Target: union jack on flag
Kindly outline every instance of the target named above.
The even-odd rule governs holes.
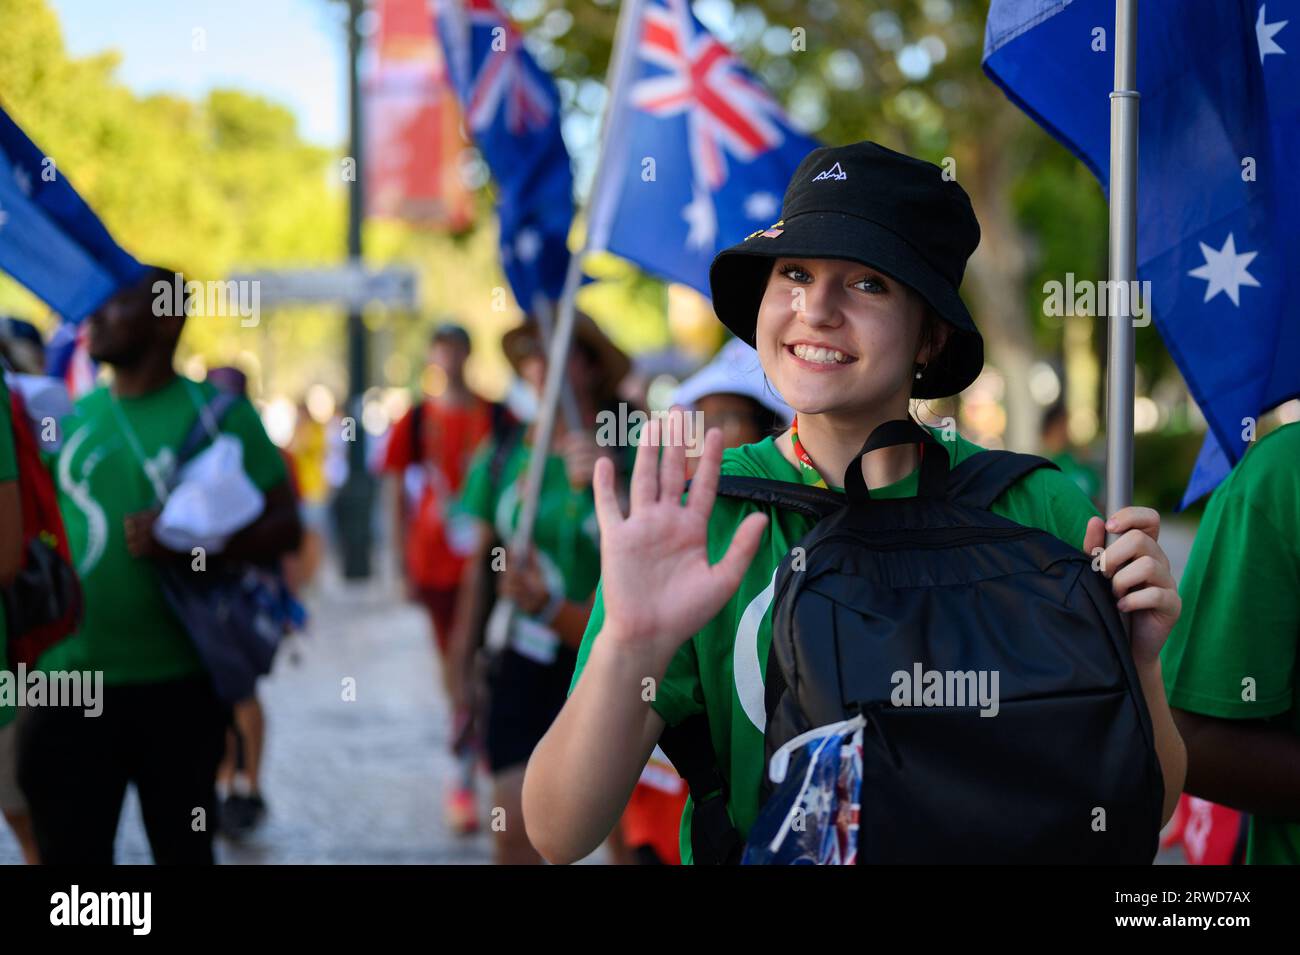
[[[477,66],[469,80],[467,113],[471,128],[476,132],[490,128],[504,102],[506,127],[512,135],[519,136],[531,131],[544,129],[553,114],[552,102],[538,69],[524,49],[522,38],[515,26],[497,9],[493,0],[467,0],[465,5],[470,26],[483,29],[476,31],[489,38],[489,52],[495,54],[475,59]]]
[[[569,262],[567,239],[573,215],[573,181],[568,153],[561,135],[558,91],[551,77],[541,69],[527,50],[520,32],[491,0],[435,0],[437,34],[443,45],[456,93],[467,118],[471,135],[497,183],[502,265],[520,307],[531,311],[540,299],[558,299]]]
[[[627,54],[635,58],[619,101],[612,104],[605,173],[593,205],[593,248],[605,248],[661,276],[709,294],[708,267],[715,253],[779,219],[781,195],[800,160],[820,143],[795,128],[771,95],[694,15],[687,0],[630,0],[634,46]]]
[[[692,164],[702,183],[714,192],[725,182],[727,150],[746,162],[782,143],[782,129],[768,117],[780,115],[780,108],[765,89],[755,83],[723,43],[698,24],[685,0],[667,0],[666,6],[651,5],[645,9],[644,26],[638,53],[647,62],[661,67],[666,71],[641,78],[631,90],[632,105],[657,117],[686,116]]]

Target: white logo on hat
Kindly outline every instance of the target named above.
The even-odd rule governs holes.
[[[827,179],[846,180],[848,175],[842,170],[838,161],[831,167],[823,171],[813,178],[813,182]]]

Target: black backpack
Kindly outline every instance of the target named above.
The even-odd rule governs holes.
[[[950,472],[948,453],[932,434],[908,419],[879,426],[846,472],[845,494],[763,479],[723,476],[718,493],[803,512],[819,521],[777,569],[773,611],[773,638],[765,675],[766,757],[802,732],[862,714],[866,719],[857,855],[861,863],[1083,863],[1150,864],[1157,849],[1164,789],[1150,720],[1108,580],[1092,570],[1090,556],[1049,534],[990,513],[991,504],[1022,476],[1052,463],[1033,456],[991,451],[975,454]],[[697,864],[736,863],[743,847],[725,811],[726,789],[702,715],[666,730],[660,744],[692,788],[692,846]],[[923,444],[917,497],[873,501],[862,477],[859,458],[877,448],[914,442]],[[997,712],[989,719],[970,695],[982,672],[988,688],[997,673]],[[949,696],[929,706],[915,678],[934,689],[936,671]],[[763,798],[771,795],[765,772]]]

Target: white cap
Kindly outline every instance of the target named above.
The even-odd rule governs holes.
[[[701,397],[716,394],[737,394],[756,401],[789,423],[795,413],[781,398],[766,378],[755,349],[740,339],[732,339],[719,352],[712,361],[682,383],[674,394],[673,403],[691,409]]]

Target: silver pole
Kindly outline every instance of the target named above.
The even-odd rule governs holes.
[[[1136,281],[1136,240],[1139,94],[1136,89],[1137,0],[1116,0],[1114,90],[1111,94],[1111,159],[1110,164],[1108,321],[1106,479],[1106,510],[1108,516],[1132,503],[1133,491],[1134,334],[1131,283]]]
[[[553,334],[554,305],[540,293],[536,297],[533,310],[537,323],[543,348],[548,348]],[[571,431],[580,431],[583,427],[580,412],[572,389],[567,382],[562,384],[559,403],[567,429]]]
[[[639,23],[641,0],[630,0],[621,7],[608,73],[609,94],[605,108],[595,177],[585,210],[586,230],[582,247],[571,257],[557,311],[557,320],[549,341],[545,384],[533,428],[533,445],[526,476],[519,520],[509,546],[508,559],[523,559],[531,543],[542,481],[554,431],[555,418],[575,320],[575,297],[581,279],[583,258],[592,248],[592,222],[601,217],[593,203],[604,196],[608,170],[605,163],[607,148],[612,139],[611,124],[617,115],[616,106],[622,94],[633,61],[630,48],[635,39],[634,24]],[[496,605],[487,626],[485,642],[489,649],[500,649],[506,645],[514,608],[511,602],[502,599]]]

